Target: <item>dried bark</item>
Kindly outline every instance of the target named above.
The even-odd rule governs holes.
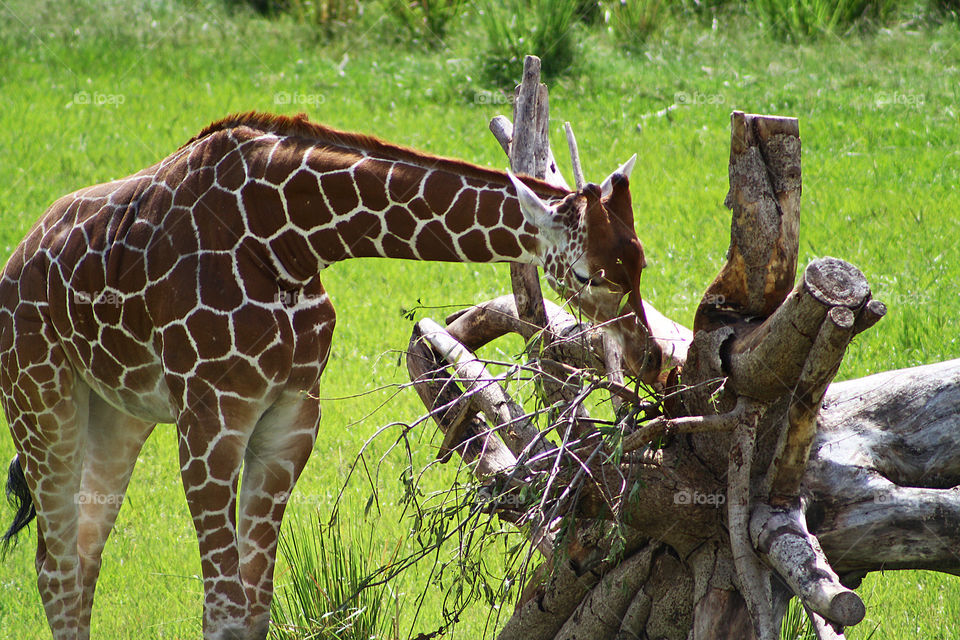
[[[516,457],[504,443],[489,430],[486,422],[469,398],[464,397],[463,387],[443,371],[429,346],[421,341],[422,333],[417,329],[412,336],[406,355],[408,372],[421,399],[444,435],[437,457],[446,462],[454,450],[458,450],[465,463],[474,465],[474,471],[480,478],[507,471],[517,464]]]
[[[818,429],[802,484],[802,493],[808,501],[806,512],[811,532],[816,535],[835,570],[846,581],[856,583],[868,571],[903,569],[930,569],[960,576],[960,432],[960,359],[912,368],[892,371],[830,385],[817,419]]]

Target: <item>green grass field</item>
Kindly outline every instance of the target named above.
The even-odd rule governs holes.
[[[721,205],[726,192],[730,110],[797,116],[801,123],[804,180],[801,265],[818,256],[833,255],[858,264],[890,311],[885,319],[851,346],[839,377],[848,378],[960,356],[956,326],[960,311],[960,29],[956,23],[902,23],[871,32],[786,45],[770,36],[749,17],[732,11],[711,24],[669,22],[661,38],[638,53],[625,54],[596,32],[585,35],[578,71],[551,83],[552,140],[561,157],[563,120],[574,123],[588,179],[598,180],[636,151],[640,158],[631,183],[640,237],[649,262],[641,290],[665,314],[688,324],[702,292],[722,264],[729,239],[729,212]],[[231,13],[217,2],[5,0],[0,5],[0,254],[4,261],[36,218],[56,197],[86,185],[129,174],[166,156],[209,122],[235,110],[306,111],[317,121],[502,169],[507,163],[485,125],[494,114],[509,113],[509,89],[482,82],[472,37],[454,38],[438,51],[422,51],[389,37],[391,26],[371,20],[328,39],[286,20]],[[366,259],[334,265],[322,276],[339,312],[338,330],[322,389],[324,415],[315,452],[293,497],[286,526],[327,515],[360,446],[385,424],[414,420],[422,411],[412,389],[396,393],[406,374],[397,357],[413,327],[404,310],[440,319],[450,310],[503,294],[510,286],[505,265],[445,265]],[[94,638],[199,638],[202,592],[195,538],[180,485],[173,428],[161,425],[145,447],[104,558],[93,622]],[[960,581],[928,571],[870,575],[861,588],[868,616],[848,637],[896,640],[960,639]],[[401,517],[399,477],[407,459],[395,449],[381,461],[378,510],[362,513],[371,485],[356,476],[347,487],[342,512],[355,531],[373,531],[375,554],[409,546],[409,522]],[[0,638],[43,638],[48,634],[35,587],[33,528],[0,566]],[[429,596],[415,620],[412,606],[403,610],[401,632],[428,632],[440,625],[440,596]],[[478,604],[451,633],[456,638],[480,638],[490,610]],[[431,461],[438,439],[427,427],[414,438],[414,465]],[[424,572],[412,571],[395,585],[410,601],[422,589]],[[398,430],[393,428],[371,445],[370,461],[385,453]],[[453,478],[452,470],[432,468],[426,484],[439,489]],[[13,457],[12,442],[1,430],[0,461]],[[645,117],[677,102],[668,117]],[[465,14],[461,27],[469,35],[477,28]],[[278,567],[278,583],[283,586],[287,568]]]

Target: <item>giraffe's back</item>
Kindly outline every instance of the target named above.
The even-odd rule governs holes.
[[[332,308],[317,278],[297,290],[295,300],[286,296],[263,244],[250,238],[237,206],[238,198],[223,188],[224,174],[204,165],[204,158],[219,154],[217,136],[185,147],[160,163],[127,178],[82,189],[55,201],[18,247],[5,268],[0,290],[0,362],[3,388],[10,389],[21,371],[24,350],[36,351],[39,364],[53,348],[60,347],[75,371],[106,401],[125,412],[150,422],[172,422],[185,403],[185,379],[197,375],[217,379],[222,391],[254,399],[290,382],[307,389],[316,380],[328,344],[322,344],[319,336],[332,332]]]
[[[144,248],[151,242],[152,230],[138,214],[142,200],[151,198],[154,166],[127,178],[82,189],[56,200],[38,221],[7,262],[0,285],[0,365],[4,394],[16,387],[17,377],[25,374],[32,380],[42,382],[51,363],[47,354],[61,352],[77,374],[108,402],[135,416],[149,420],[169,419],[169,405],[163,399],[166,391],[148,327],[149,318],[140,295],[130,293],[142,289]]]

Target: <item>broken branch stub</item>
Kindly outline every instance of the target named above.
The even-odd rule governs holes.
[[[546,174],[547,160],[549,145],[548,91],[546,86],[540,82],[541,61],[538,57],[527,55],[524,60],[522,80],[516,89],[513,119],[513,139],[510,148],[510,165],[515,174],[523,174],[538,178],[544,178]]]
[[[736,111],[731,114],[731,148],[729,166],[729,190],[725,203],[733,212],[730,243],[726,263],[714,281],[709,286],[696,312],[693,325],[694,331],[713,328],[746,318],[766,318],[776,309],[792,289],[796,270],[799,241],[799,214],[801,186],[800,142],[798,121],[794,118],[754,115]]]
[[[843,586],[828,562],[817,540],[807,529],[805,516],[799,508],[777,509],[761,503],[755,509],[750,521],[750,535],[754,546],[778,573],[807,608],[839,626],[850,626],[858,624],[866,614],[863,602],[855,592]]]
[[[839,307],[859,311],[870,295],[870,290],[862,273],[854,265],[832,258],[823,258],[812,261],[806,269],[803,277],[789,296],[764,323],[730,345],[730,353],[724,366],[728,374],[728,384],[734,393],[761,400],[771,401],[793,391],[809,358],[822,358],[813,352],[814,344],[830,308]],[[831,356],[842,358],[843,349],[837,353],[833,349]],[[826,366],[827,370],[839,364],[838,360]]]

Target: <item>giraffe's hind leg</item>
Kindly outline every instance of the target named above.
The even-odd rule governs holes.
[[[251,638],[258,640],[266,638],[273,590],[273,577],[280,525],[288,500],[313,448],[317,435],[320,413],[315,388],[311,394],[293,391],[285,393],[259,420],[246,449],[240,490],[238,531],[240,547],[241,573],[248,602]]]
[[[188,384],[186,409],[181,413],[178,423],[181,476],[187,501],[197,533],[204,586],[203,634],[207,640],[244,640],[248,638],[248,607],[241,577],[236,518],[237,493],[241,464],[249,436],[262,411],[257,404],[233,396],[219,395],[201,380],[193,379]]]
[[[51,346],[44,354],[45,360],[35,363],[22,358],[14,371],[7,368],[10,384],[4,391],[4,405],[18,455],[37,514],[38,539],[37,560],[38,587],[53,637],[57,640],[74,640],[85,636],[81,628],[82,594],[80,560],[78,552],[79,496],[85,443],[89,388],[77,379],[59,347]]]
[[[108,537],[113,528],[127,489],[139,452],[155,425],[129,416],[113,408],[92,392],[89,401],[89,418],[87,424],[86,450],[83,464],[82,477],[78,500],[80,508],[78,534],[78,547],[81,570],[82,603],[80,625],[81,630],[89,630],[94,593],[101,566],[101,555]]]

